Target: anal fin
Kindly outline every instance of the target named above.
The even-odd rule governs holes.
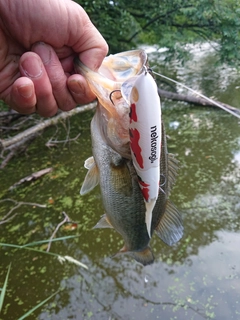
[[[145,215],[145,221],[149,237],[150,239],[151,237],[151,230],[152,218],[152,214],[154,207],[156,203],[156,199],[154,199],[156,198],[152,199],[148,202],[145,201],[145,206],[146,210]]]
[[[108,219],[106,215],[107,214],[104,214],[99,221],[93,228],[93,229],[102,228],[113,228]]]

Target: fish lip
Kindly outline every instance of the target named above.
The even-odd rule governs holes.
[[[78,57],[74,57],[73,61],[74,69],[75,73],[79,73],[84,76],[86,76],[89,71],[88,72],[87,68],[81,61]]]

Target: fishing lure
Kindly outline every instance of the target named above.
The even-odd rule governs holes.
[[[127,100],[130,106],[130,111],[129,116],[130,122],[129,126],[130,146],[132,156],[133,164],[136,170],[138,177],[138,182],[142,192],[145,201],[146,211],[145,220],[149,236],[151,239],[151,230],[152,212],[159,194],[160,176],[160,163],[161,141],[161,106],[156,83],[146,68],[141,74],[131,78],[123,83],[121,89],[122,96]]]

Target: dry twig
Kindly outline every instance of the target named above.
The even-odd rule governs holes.
[[[26,202],[19,202],[10,198],[8,198],[0,200],[0,203],[7,201],[8,201],[12,202],[16,204],[13,208],[9,210],[9,212],[1,219],[0,224],[0,225],[8,222],[15,217],[18,213],[18,212],[12,215],[11,214],[18,208],[23,205],[35,206],[36,207],[45,208],[48,206],[36,203]]]
[[[43,169],[39,171],[35,172],[30,175],[28,175],[28,176],[21,179],[9,188],[9,190],[11,190],[18,186],[19,185],[25,182],[27,182],[38,179],[44,175],[49,173],[52,172],[53,168],[45,168],[47,169]]]
[[[61,213],[65,216],[64,217],[63,221],[62,221],[58,224],[51,237],[50,238],[48,246],[46,250],[48,253],[49,251],[51,246],[52,240],[55,236],[57,232],[62,225],[67,222],[71,222],[71,220],[65,212],[63,212]]]
[[[49,140],[45,145],[48,147],[52,147],[56,145],[57,144],[64,143],[64,144],[68,142],[75,141],[78,139],[81,134],[80,132],[76,137],[72,138],[68,138],[64,140],[53,140],[52,141],[53,137],[50,139]]]

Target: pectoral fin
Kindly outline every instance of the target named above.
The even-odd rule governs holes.
[[[98,168],[96,165],[93,157],[89,157],[85,162],[84,165],[88,170],[88,172],[85,178],[82,186],[80,192],[81,195],[84,195],[92,190],[96,186],[98,185],[99,181],[99,173]]]
[[[167,203],[165,212],[160,221],[156,229],[155,230],[159,238],[163,241],[170,246],[171,246],[177,242],[182,238],[183,234],[183,228],[181,215],[174,205],[168,200]]]
[[[113,228],[108,219],[106,215],[107,214],[104,214],[99,221],[93,228],[93,229],[100,228]]]

